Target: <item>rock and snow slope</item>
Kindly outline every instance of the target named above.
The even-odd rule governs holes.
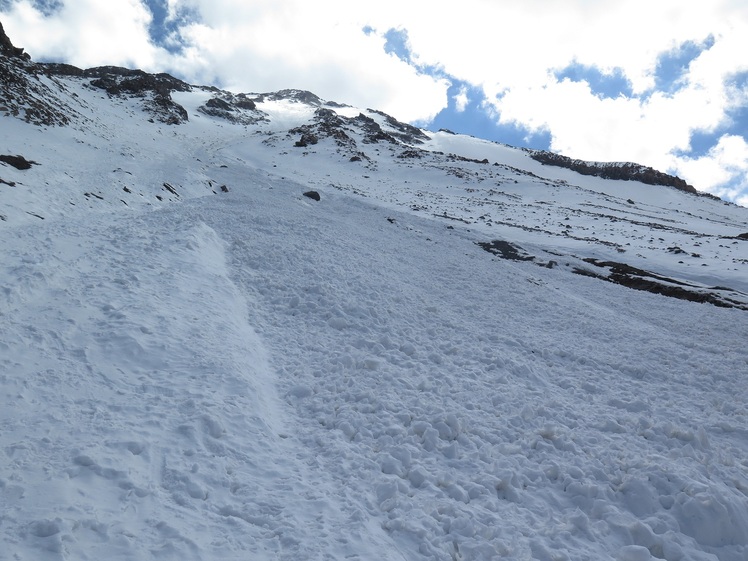
[[[0,163],[0,559],[181,559],[690,560],[744,561],[748,556],[748,348],[748,213],[746,209],[668,188],[578,175],[572,170],[543,166],[524,151],[446,133],[419,133],[379,113],[326,103],[304,92],[238,96],[201,88],[169,93],[170,111],[183,107],[189,120],[171,126],[153,117],[151,93],[113,93],[90,84],[101,76],[40,77],[76,110],[66,127],[29,124],[11,115],[0,116],[0,153],[36,162],[27,170]],[[637,290],[611,281],[627,274]],[[322,194],[319,203],[301,195],[311,188]]]

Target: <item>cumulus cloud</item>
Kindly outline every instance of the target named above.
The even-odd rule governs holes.
[[[470,100],[467,94],[467,89],[464,85],[459,90],[457,94],[453,98],[455,103],[455,107],[456,111],[461,113],[464,112]]]
[[[748,143],[745,138],[734,135],[724,135],[718,142],[705,156],[697,158],[682,158],[678,166],[687,173],[690,177],[694,177],[703,188],[720,196],[737,200],[748,201],[748,194],[744,188],[748,183]]]
[[[10,0],[0,5],[0,14],[10,36],[37,58],[63,59],[81,66],[121,64],[174,73],[194,83],[210,83],[238,91],[268,91],[289,87],[308,88],[324,98],[387,111],[402,120],[425,124],[449,105],[449,85],[465,83],[471,92],[481,92],[482,108],[501,123],[549,135],[552,149],[574,157],[609,161],[631,160],[679,174],[698,188],[739,195],[748,167],[731,146],[739,139],[748,140],[748,123],[734,124],[735,116],[746,103],[746,80],[736,82],[734,77],[748,72],[748,4],[740,0],[628,0],[463,0],[459,5],[435,4],[429,0],[354,2],[346,0],[128,0],[67,0],[46,15],[33,0]],[[159,3],[167,29],[159,38],[152,35],[150,6]],[[693,134],[713,135],[710,147],[697,154],[691,153]],[[464,110],[470,102],[467,88],[451,92],[454,111]],[[404,44],[392,45],[392,29]],[[720,174],[703,172],[709,166],[720,170]]]
[[[6,31],[14,42],[22,46],[36,58],[41,59],[70,62],[85,67],[115,63],[149,69],[157,67],[164,53],[149,41],[148,27],[151,21],[151,12],[138,0],[109,0],[102,2],[95,0],[81,0],[62,2],[55,5],[54,9],[45,10],[45,2],[40,6],[28,0],[10,2],[10,10],[0,12]]]
[[[310,89],[324,98],[378,108],[410,121],[428,122],[447,102],[448,83],[442,78],[424,74],[395,55],[385,53],[385,39],[382,34],[364,32],[368,20],[347,2],[326,1],[321,4],[298,0],[245,2],[238,0],[169,0],[169,14],[174,17],[184,10],[200,15],[178,31],[184,46],[182,54],[171,61],[174,69],[198,82],[212,82],[231,89],[245,91],[269,91],[291,87]]]

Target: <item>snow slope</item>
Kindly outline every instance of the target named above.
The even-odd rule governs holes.
[[[67,127],[39,128],[8,116],[0,117],[0,154],[18,154],[39,163],[24,171],[0,163],[0,287],[0,560],[173,559],[595,560],[744,561],[748,556],[748,347],[748,274],[748,212],[742,208],[667,188],[580,176],[569,170],[544,167],[519,149],[432,132],[424,143],[367,142],[366,120],[341,125],[353,143],[322,135],[316,144],[298,147],[296,127],[314,124],[316,106],[289,98],[256,103],[268,119],[244,126],[199,111],[215,93],[200,89],[172,95],[189,113],[189,122],[176,126],[148,122],[137,97],[111,98],[73,77],[60,78],[85,117]],[[573,273],[575,269],[603,270],[585,259],[614,260],[653,272],[691,290],[718,293],[739,306],[730,308],[672,298]],[[477,244],[503,240],[535,260],[503,259]],[[376,112],[363,112],[386,131],[397,132]],[[301,195],[311,188],[322,194],[319,203]],[[338,113],[350,120],[357,114],[346,106]]]

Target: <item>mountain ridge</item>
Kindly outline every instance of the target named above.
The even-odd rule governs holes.
[[[25,65],[24,71],[33,73],[39,71],[51,76],[62,76],[84,78],[97,78],[90,82],[92,86],[104,89],[109,95],[131,94],[141,96],[148,94],[154,96],[148,110],[155,118],[167,124],[179,125],[188,119],[187,112],[172,100],[171,92],[186,91],[193,87],[211,88],[220,96],[231,98],[237,95],[245,104],[241,109],[254,109],[248,105],[265,100],[291,99],[314,106],[346,107],[338,102],[324,101],[315,94],[304,90],[290,89],[264,93],[243,93],[235,94],[212,87],[191,85],[166,73],[151,74],[141,70],[112,66],[104,66],[85,69],[62,63],[33,63],[30,56],[21,48],[15,48],[0,25],[0,44],[3,54],[10,57],[20,58],[31,65]],[[531,151],[532,157],[543,164],[565,167],[586,175],[594,175],[608,179],[635,180],[652,185],[673,187],[694,194],[714,196],[700,192],[680,178],[639,164],[629,162],[619,163],[588,162],[545,151]],[[51,107],[38,107],[35,112],[27,113],[25,118],[37,124],[66,125],[68,117],[59,114]],[[370,110],[383,116],[389,124],[404,134],[403,142],[414,143],[421,133],[417,127],[400,122],[378,110]],[[214,116],[235,120],[229,106],[213,107],[208,106],[205,110]],[[15,81],[6,68],[3,78],[6,82]],[[20,97],[20,90],[13,92],[4,92],[6,101],[12,94]],[[252,120],[247,121],[239,117],[237,123],[250,124]],[[12,113],[18,108],[11,108]]]

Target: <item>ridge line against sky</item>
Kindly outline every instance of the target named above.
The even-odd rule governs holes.
[[[383,110],[399,119],[433,130],[443,128],[513,145],[552,150],[574,158],[601,161],[632,161],[677,175],[696,187],[748,207],[748,39],[748,3],[740,0],[626,0],[465,0],[458,5],[438,4],[424,0],[382,0],[378,2],[267,0],[0,0],[0,18],[9,37],[37,60],[67,62],[82,67],[110,64],[169,72],[192,83],[216,86],[234,91],[258,92],[301,87],[326,99]]]

